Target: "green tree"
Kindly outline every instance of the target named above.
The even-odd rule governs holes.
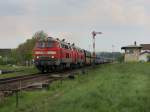
[[[149,63],[150,61],[150,55],[147,55],[147,59]]]
[[[36,32],[33,36],[33,38],[38,39],[36,40],[45,39],[48,37],[47,33],[45,33],[45,32],[41,30],[41,31]]]
[[[120,62],[124,62],[124,54],[120,54],[122,55],[118,56],[117,61]]]
[[[40,39],[44,39],[47,38],[47,34],[43,31],[39,31],[37,32],[33,35],[31,39],[25,40],[27,41],[23,43],[18,46],[18,48],[12,50],[12,55],[15,61],[19,64],[23,64],[23,66],[26,62],[27,61],[31,61],[33,57],[32,56],[32,52],[34,48],[36,41]]]

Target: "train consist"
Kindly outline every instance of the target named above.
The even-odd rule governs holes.
[[[97,55],[96,55],[95,59],[92,55],[92,53],[86,50],[82,49],[78,47],[73,44],[67,43],[64,39],[62,40],[52,38],[54,37],[49,37],[45,40],[38,40],[36,43],[35,47],[33,51],[34,59],[35,66],[42,72],[59,71],[60,71],[66,68],[76,68],[85,66],[89,66],[93,64],[98,64],[103,63],[107,60],[105,60]]]

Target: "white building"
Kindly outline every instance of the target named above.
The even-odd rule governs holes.
[[[131,45],[120,48],[125,50],[125,52],[124,61],[127,62],[138,62],[139,61],[146,62],[150,61],[149,56],[150,58],[150,44],[142,44],[138,46],[136,45],[136,41],[134,44],[135,45]]]
[[[134,44],[135,45],[130,45],[122,47],[123,48],[120,48],[125,50],[124,61],[125,62],[138,62],[139,61],[139,57],[141,52],[142,46],[138,46],[135,41]]]

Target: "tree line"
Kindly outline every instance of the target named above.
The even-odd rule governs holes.
[[[24,43],[20,44],[17,48],[11,50],[11,53],[8,55],[0,57],[0,63],[1,65],[4,64],[2,65],[7,64],[13,64],[24,65],[27,63],[25,62],[31,63],[33,58],[33,51],[35,44],[38,39],[43,39],[48,37],[47,33],[46,33],[43,31],[39,31],[37,32],[33,35],[31,39],[27,39]]]

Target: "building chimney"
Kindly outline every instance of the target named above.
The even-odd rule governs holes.
[[[135,47],[137,44],[136,40],[134,43]]]

